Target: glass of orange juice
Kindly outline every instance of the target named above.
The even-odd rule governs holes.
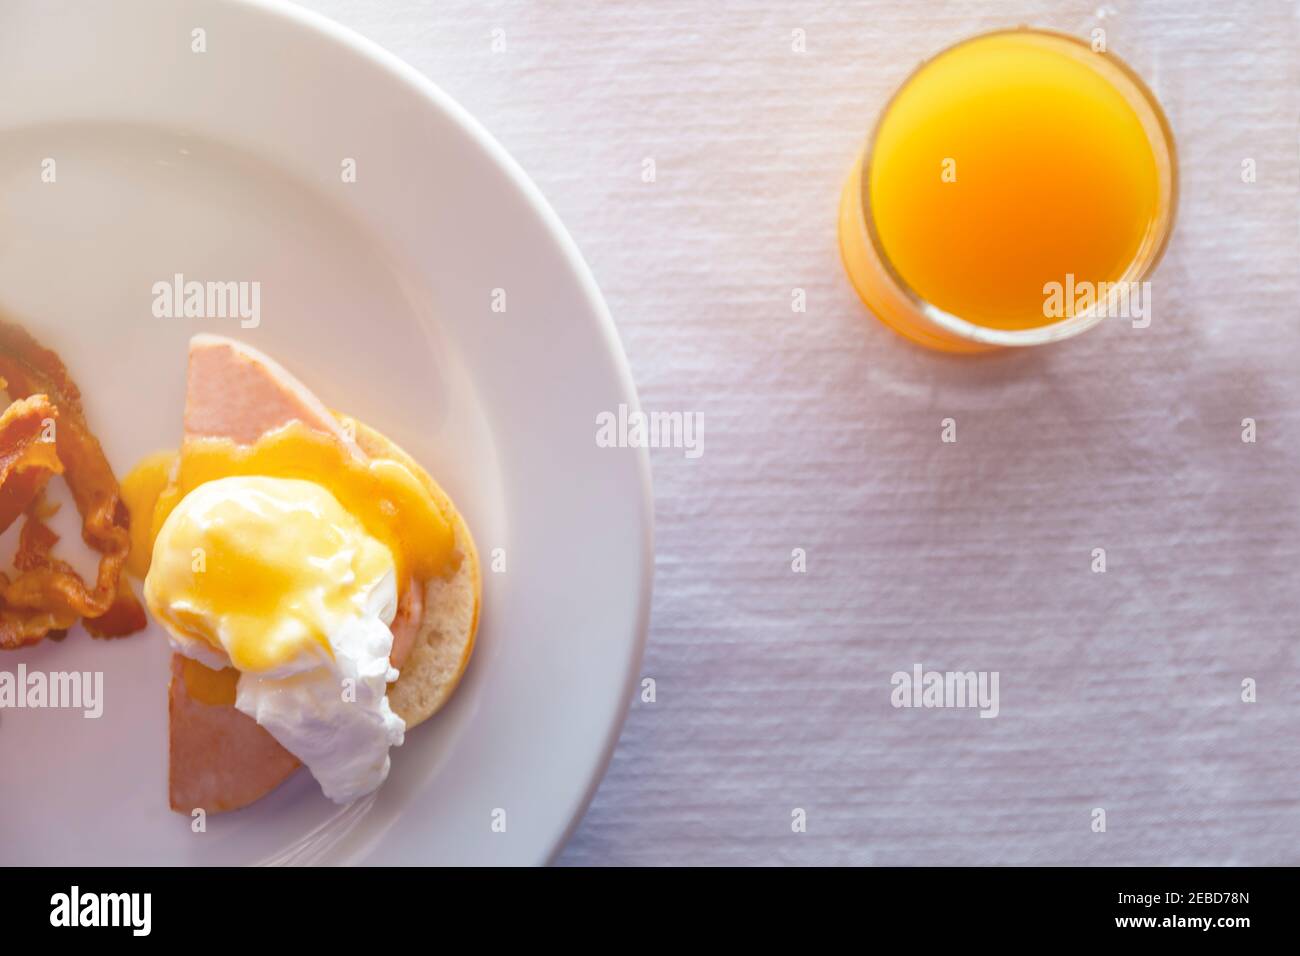
[[[883,322],[919,344],[956,353],[1041,344],[1079,334],[1109,315],[1104,292],[1142,287],[1159,260],[1172,230],[1177,198],[1177,159],[1172,133],[1157,100],[1135,73],[1115,57],[1067,35],[1021,27],[979,35],[947,49],[918,67],[888,102],[850,176],[840,203],[839,238],[845,268],[860,297]],[[1090,285],[1097,294],[1077,296]]]

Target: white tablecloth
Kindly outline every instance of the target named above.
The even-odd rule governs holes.
[[[609,301],[646,408],[703,415],[704,455],[654,451],[658,572],[644,674],[656,680],[656,702],[634,702],[607,779],[560,860],[565,863],[1164,864],[1300,864],[1300,29],[1294,2],[1035,3],[603,2],[311,0],[306,4],[369,36],[422,70],[479,117],[536,180],[576,239]],[[1154,324],[1141,332],[1116,321],[1062,346],[972,360],[927,353],[900,341],[860,308],[839,267],[834,224],[840,184],[880,104],[917,61],[971,32],[1024,21],[1086,36],[1094,28],[1152,84],[1172,120],[1180,149],[1183,188],[1175,236],[1154,283]],[[891,674],[924,668],[999,672],[1000,715],[891,707]],[[956,419],[957,443],[940,442],[941,419]],[[806,549],[807,573],[791,571],[792,549]],[[1107,573],[1093,573],[1093,548],[1106,549]],[[793,289],[806,290],[807,313],[791,311]],[[1257,442],[1242,442],[1244,418],[1256,420]],[[1257,701],[1242,702],[1244,679],[1256,681]],[[1255,160],[1256,182],[1241,181],[1246,158]],[[795,808],[806,811],[806,832],[793,832]],[[1106,810],[1106,832],[1094,832],[1095,808]]]

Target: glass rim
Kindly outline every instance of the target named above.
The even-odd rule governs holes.
[[[1137,73],[1114,53],[1093,51],[1090,45],[1077,37],[1056,30],[1022,25],[986,31],[953,43],[921,61],[898,85],[879,113],[867,139],[860,169],[860,212],[869,243],[887,277],[918,313],[945,331],[968,341],[997,346],[1030,346],[1061,340],[1081,333],[1101,322],[1107,315],[1095,304],[1083,312],[1054,322],[1025,329],[999,329],[981,325],[942,309],[925,299],[901,276],[886,252],[875,225],[870,202],[870,173],[875,144],[882,126],[899,96],[928,65],[958,48],[996,36],[1038,34],[1087,51],[1089,56],[1101,56],[1132,89],[1139,103],[1150,112],[1134,109],[1156,155],[1160,185],[1168,191],[1158,202],[1157,241],[1149,250],[1140,249],[1117,283],[1142,282],[1161,261],[1173,231],[1179,190],[1178,157],[1172,129],[1155,95]],[[1110,77],[1106,77],[1132,106],[1134,98]]]

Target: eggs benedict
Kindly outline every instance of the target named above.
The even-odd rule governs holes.
[[[477,624],[480,584],[477,554],[465,523],[441,489],[411,458],[373,429],[332,413],[296,379],[262,353],[229,339],[199,335],[191,341],[185,414],[185,438],[179,453],[150,456],[122,483],[134,530],[129,569],[144,576],[145,602],[174,649],[170,699],[170,801],[176,811],[235,809],[255,801],[305,763],[328,798],[344,804],[376,789],[390,772],[389,749],[446,702],[469,660]]]

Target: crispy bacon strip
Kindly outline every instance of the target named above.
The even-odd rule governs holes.
[[[70,565],[51,556],[52,548],[59,538],[42,520],[42,499],[38,499],[29,510],[19,536],[19,547],[15,557],[15,566],[22,574],[19,580],[40,580],[46,587],[53,580],[55,589],[69,579],[81,582],[80,577]],[[118,590],[106,612],[96,618],[86,618],[83,622],[88,632],[97,637],[115,637],[130,634],[143,628],[147,622],[143,608],[130,589],[124,576],[118,581]],[[69,622],[56,624],[56,628],[68,628],[79,616],[73,602],[62,601],[56,593],[43,599],[43,607],[62,605],[66,610],[61,616],[56,610],[51,618],[37,618],[45,621],[52,620]]]
[[[55,444],[47,439],[51,425],[57,428],[57,411],[45,396],[37,395],[13,403],[0,417],[0,533],[4,532],[36,499],[51,476],[62,473],[63,469],[56,452]],[[0,378],[0,390],[7,386]]]
[[[83,620],[83,626],[92,637],[109,638],[127,636],[147,627],[147,618],[143,606],[135,596],[125,576],[119,578],[118,591],[108,611],[96,618],[87,618]]]
[[[19,400],[41,397],[56,410],[55,453],[83,522],[82,537],[88,546],[101,554],[95,585],[89,588],[69,565],[50,556],[50,549],[57,538],[39,518],[39,491],[28,498],[16,565],[20,574],[13,580],[0,573],[0,649],[38,642],[48,631],[66,629],[79,617],[87,619],[87,629],[97,633],[91,619],[107,618],[97,635],[130,633],[124,627],[144,626],[144,614],[129,591],[120,587],[122,569],[130,546],[129,517],[107,459],[84,418],[79,391],[56,354],[40,345],[23,328],[0,320],[0,376],[6,380],[10,397]],[[21,487],[14,492],[15,499],[26,495]]]

